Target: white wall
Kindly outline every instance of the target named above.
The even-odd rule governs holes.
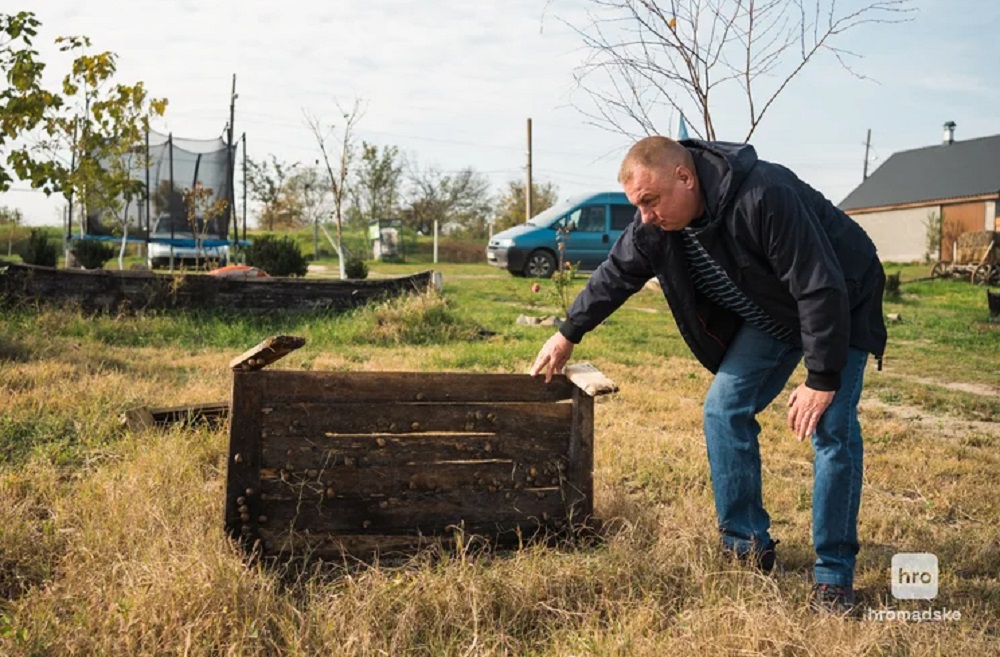
[[[985,207],[984,230],[994,230],[995,221],[998,214],[997,201],[987,201],[984,203]]]
[[[931,212],[940,213],[940,206],[926,206],[922,207],[860,214],[849,214],[868,234],[875,243],[881,260],[901,262],[922,261],[926,254],[927,230],[925,225]],[[931,259],[937,259],[935,253]]]

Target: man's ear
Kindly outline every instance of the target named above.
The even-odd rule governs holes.
[[[692,190],[696,187],[697,179],[692,170],[683,165],[678,165],[675,170],[675,178],[687,189]]]

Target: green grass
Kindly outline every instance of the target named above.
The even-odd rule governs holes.
[[[289,369],[525,372],[552,329],[519,326],[517,316],[560,314],[551,280],[532,293],[532,282],[485,265],[442,265],[444,293],[378,303],[343,314],[154,313],[93,317],[68,309],[4,308],[0,314],[0,655],[309,655],[313,654],[402,655],[893,655],[996,654],[1000,632],[996,494],[1000,484],[1000,331],[986,320],[985,292],[954,280],[904,284],[902,298],[885,306],[904,320],[891,326],[884,372],[868,370],[862,408],[867,453],[857,582],[864,605],[874,608],[952,608],[964,614],[962,623],[893,624],[817,617],[804,608],[811,568],[811,450],[785,429],[782,398],[761,415],[765,491],[785,572],[764,579],[726,560],[719,552],[701,425],[701,401],[712,379],[687,352],[659,291],[643,290],[578,346],[573,359],[591,361],[620,385],[622,391],[595,404],[595,506],[607,528],[596,546],[533,546],[520,552],[423,554],[407,565],[332,569],[298,579],[244,564],[223,535],[221,518],[227,436],[225,430],[127,431],[117,421],[126,408],[225,400],[232,386],[228,360],[271,334],[304,335],[308,344],[280,361]],[[894,601],[885,575],[892,553],[930,550],[942,563],[941,593],[933,603]],[[429,268],[423,263],[373,264],[373,275],[400,275]],[[904,281],[922,276],[915,266],[904,270]],[[804,379],[800,369],[787,387]]]

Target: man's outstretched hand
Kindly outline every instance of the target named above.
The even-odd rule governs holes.
[[[539,352],[530,371],[531,376],[536,376],[544,370],[546,383],[550,383],[553,373],[562,372],[571,355],[575,345],[560,333],[556,332],[553,336],[548,339]]]
[[[797,436],[800,441],[813,434],[823,414],[829,406],[836,393],[832,391],[820,391],[809,388],[802,384],[791,394],[788,403],[788,426]]]

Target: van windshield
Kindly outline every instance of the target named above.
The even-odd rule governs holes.
[[[548,227],[553,221],[569,211],[579,203],[580,198],[574,198],[558,203],[536,215],[527,221],[527,224],[538,227]]]

